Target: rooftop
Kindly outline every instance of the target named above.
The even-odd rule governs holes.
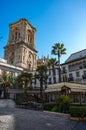
[[[86,57],[86,49],[79,51],[70,55],[69,58],[64,62],[66,63],[79,59]]]
[[[18,70],[23,71],[23,68],[12,65],[7,63],[7,60],[0,58],[0,68],[2,66],[14,69]]]
[[[63,82],[61,83],[60,83],[48,85],[48,88],[44,91],[46,92],[50,92],[61,91],[61,89],[64,85],[65,86],[71,89],[72,92],[86,92],[86,84],[73,83],[67,82]]]
[[[8,63],[6,62],[8,61],[2,58],[0,58],[0,62],[4,63]]]

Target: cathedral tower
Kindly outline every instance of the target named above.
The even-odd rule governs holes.
[[[7,45],[3,48],[5,49],[4,52],[4,56],[7,61],[7,63],[12,64],[16,66],[22,67],[27,70],[35,70],[37,66],[37,62],[36,58],[37,52],[35,46],[35,37],[36,29],[25,19],[20,19],[20,20],[16,22],[9,25],[9,36]]]

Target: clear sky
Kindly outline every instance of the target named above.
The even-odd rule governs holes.
[[[0,0],[0,37],[3,36],[3,38],[0,38],[0,57],[4,57],[4,51],[3,47],[7,44],[9,28],[9,23],[15,22],[21,18],[25,18],[37,29],[36,36],[36,48],[38,51],[38,55],[40,59],[43,55],[46,56],[49,54],[50,57],[55,57],[51,55],[52,45],[54,45],[54,43],[60,42],[64,44],[64,45],[67,50],[67,54],[61,57],[61,62],[63,63],[70,55],[72,53],[79,51],[83,49],[86,49],[86,0]]]

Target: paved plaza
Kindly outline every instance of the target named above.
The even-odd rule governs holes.
[[[74,121],[70,120],[69,115],[61,114],[58,113],[58,114],[48,112],[36,111],[24,109],[12,108],[6,108],[2,107],[4,108],[0,108],[0,130],[86,130],[86,122]]]

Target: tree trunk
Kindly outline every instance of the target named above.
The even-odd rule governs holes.
[[[59,82],[61,82],[61,74],[60,63],[60,55],[59,53],[58,57],[59,69],[58,67],[59,71]]]
[[[53,65],[52,67],[53,75],[53,83],[55,83],[54,78],[55,75],[54,72],[55,69]]]
[[[43,84],[44,83],[40,82],[40,98],[42,102],[43,100]]]

